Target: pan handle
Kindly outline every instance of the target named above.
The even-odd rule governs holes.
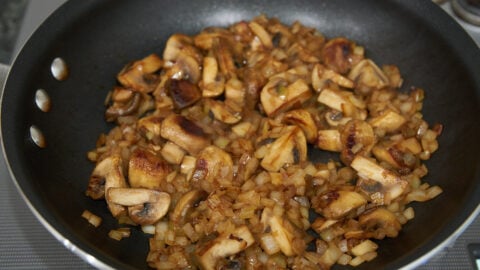
[[[3,90],[3,87],[6,80],[7,75],[10,69],[10,66],[5,65],[0,63],[0,90],[4,91]]]

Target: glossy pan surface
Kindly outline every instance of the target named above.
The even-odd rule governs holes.
[[[480,129],[480,51],[464,31],[439,8],[430,1],[310,1],[304,0],[248,1],[214,0],[200,1],[168,0],[162,1],[88,0],[84,1],[69,1],[52,15],[32,36],[15,61],[8,77],[2,99],[1,120],[3,146],[13,177],[30,206],[45,225],[71,249],[100,267],[107,265],[116,268],[148,268],[145,259],[148,249],[148,237],[134,230],[131,237],[118,242],[107,237],[109,230],[117,227],[104,202],[91,200],[84,194],[93,165],[86,158],[86,153],[95,147],[96,136],[112,127],[104,121],[104,98],[115,82],[116,73],[127,63],[154,52],[161,55],[167,38],[174,33],[194,34],[209,26],[227,26],[239,20],[248,20],[262,13],[288,24],[296,20],[316,28],[328,37],[345,36],[367,48],[366,55],[378,63],[398,65],[404,78],[404,88],[414,85],[425,89],[424,116],[429,123],[442,123],[445,129],[439,139],[440,149],[427,164],[430,172],[425,181],[442,187],[445,193],[428,203],[414,204],[417,217],[406,225],[398,238],[381,241],[378,258],[361,266],[361,269],[397,268],[417,265],[461,230],[473,212],[477,212],[480,199]],[[64,58],[71,72],[66,81],[58,81],[51,76],[50,65],[56,56]],[[36,89],[44,89],[51,98],[52,106],[48,113],[41,112],[34,103]],[[80,216],[85,208],[103,217],[103,225],[94,230]],[[47,146],[41,149],[32,143],[29,132],[30,125],[36,125],[45,135]]]

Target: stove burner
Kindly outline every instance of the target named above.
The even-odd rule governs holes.
[[[475,25],[480,26],[480,0],[452,0],[451,5],[453,10],[459,17],[468,22]]]

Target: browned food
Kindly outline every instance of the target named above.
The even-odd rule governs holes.
[[[242,21],[225,28],[208,28],[194,36],[175,34],[168,39],[164,50],[128,64],[117,76],[118,83],[107,97],[105,118],[117,125],[109,132],[100,135],[95,149],[88,153],[88,158],[95,163],[86,194],[93,199],[104,199],[113,216],[122,224],[138,224],[147,233],[152,234],[147,262],[151,267],[161,269],[327,269],[336,264],[355,266],[375,258],[384,237],[398,237],[404,224],[414,217],[414,209],[408,205],[411,201],[424,202],[443,192],[438,186],[431,186],[421,179],[429,172],[423,163],[438,149],[437,139],[442,129],[441,125],[430,126],[422,116],[423,89],[413,87],[401,91],[403,80],[399,69],[393,65],[379,66],[365,54],[363,47],[346,37],[327,38],[316,30],[296,22],[287,26],[276,19],[260,16],[249,22]],[[338,153],[338,159],[314,162],[309,158],[313,148]],[[110,230],[110,237],[119,240],[130,235],[128,228]]]

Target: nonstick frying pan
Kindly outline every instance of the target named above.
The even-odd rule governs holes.
[[[412,85],[425,88],[424,116],[429,123],[442,123],[445,129],[439,139],[440,148],[427,163],[430,172],[425,181],[443,187],[444,193],[432,201],[413,205],[417,216],[405,226],[398,238],[380,241],[379,256],[371,262],[363,264],[360,269],[415,267],[430,258],[463,230],[480,210],[480,123],[480,52],[474,43],[458,25],[431,1],[328,1],[298,0],[254,1],[210,0],[202,1],[168,0],[160,1],[87,0],[68,2],[55,12],[31,37],[14,62],[7,79],[2,99],[1,117],[2,143],[12,177],[32,210],[44,225],[69,248],[98,268],[110,267],[124,269],[148,268],[145,259],[148,248],[148,237],[134,229],[131,237],[118,242],[107,237],[109,230],[117,227],[104,202],[91,200],[84,194],[93,165],[86,158],[86,152],[94,148],[97,136],[113,127],[104,121],[104,98],[115,82],[115,75],[126,63],[154,52],[161,54],[168,35],[178,32],[193,34],[208,26],[226,26],[240,20],[248,20],[262,13],[288,24],[296,20],[316,28],[328,37],[346,36],[366,48],[366,54],[377,63],[398,65],[403,75],[405,89]],[[70,72],[67,80],[59,81],[52,77],[50,70],[52,59],[60,57],[66,61]],[[35,105],[35,92],[43,88],[51,98],[51,111],[44,113]],[[103,224],[96,230],[79,217],[85,208],[103,217]],[[30,137],[30,128],[33,124],[42,131],[46,140],[46,148],[37,147]]]

